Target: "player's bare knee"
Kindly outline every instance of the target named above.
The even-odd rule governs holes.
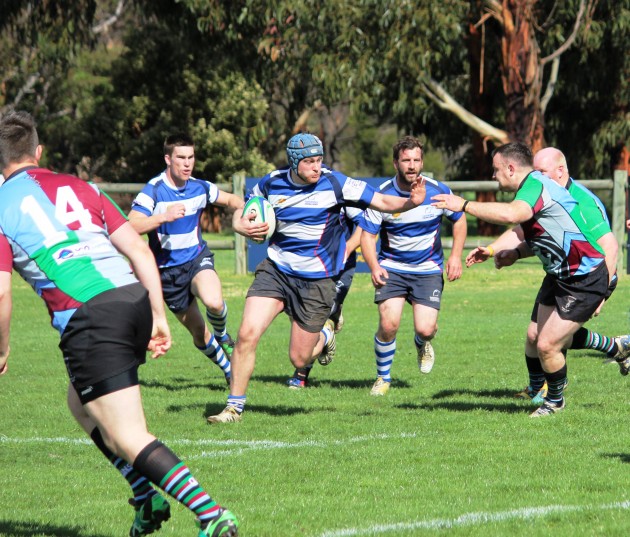
[[[387,323],[385,324],[381,324],[378,329],[376,334],[376,338],[380,341],[385,342],[393,341],[396,337],[399,326],[398,324]]]

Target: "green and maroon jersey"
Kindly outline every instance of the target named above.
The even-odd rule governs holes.
[[[605,256],[592,229],[592,223],[588,222],[578,201],[570,195],[568,191],[540,172],[532,172],[523,180],[514,199],[526,202],[532,209],[532,218],[521,224],[527,244],[542,262],[545,271],[561,280],[590,273],[602,263]]]
[[[137,282],[127,261],[110,242],[109,235],[126,222],[126,218],[117,206],[94,185],[68,175],[54,173],[43,168],[29,167],[18,170],[0,186],[0,271],[10,272],[14,268],[45,302],[51,316],[53,326],[62,333],[75,310],[95,296],[105,291]]]

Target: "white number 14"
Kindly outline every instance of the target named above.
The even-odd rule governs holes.
[[[70,186],[58,187],[55,206],[55,218],[66,226],[78,221],[81,228],[86,229],[94,228],[91,217],[88,209],[84,207]],[[45,238],[44,242],[44,246],[48,248],[66,239],[68,233],[61,231],[56,231],[54,226],[34,196],[30,195],[23,198],[20,208],[23,213],[29,215],[39,230]]]

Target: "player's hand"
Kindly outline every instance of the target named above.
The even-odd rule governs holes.
[[[415,206],[421,205],[425,200],[426,196],[426,189],[425,178],[421,177],[414,182],[411,187],[410,198]]]
[[[157,337],[152,337],[148,345],[148,349],[151,353],[151,358],[156,359],[167,353],[171,346],[171,339],[164,336],[155,336]]]
[[[185,216],[186,212],[185,204],[181,203],[174,203],[169,205],[165,214],[165,222],[172,222],[181,218]]]
[[[519,257],[516,249],[509,249],[505,250],[502,250],[496,253],[495,258],[495,267],[498,269],[512,265],[516,262]]]
[[[450,256],[447,262],[445,267],[448,281],[454,281],[460,278],[462,274],[462,264],[461,259],[457,256]]]
[[[384,286],[387,282],[388,276],[387,270],[379,266],[379,268],[375,270],[371,273],[372,282],[375,288],[379,288]]]
[[[267,238],[267,234],[269,231],[269,224],[265,222],[257,223],[254,221],[257,215],[253,214],[246,216],[242,216],[234,221],[233,222],[233,226],[235,231],[244,236],[258,242],[264,242]]]
[[[172,343],[170,331],[166,319],[154,319],[154,323],[151,338],[148,345],[148,349],[151,353],[151,358],[156,359],[165,354],[170,348]]]
[[[466,266],[469,267],[476,263],[480,263],[484,262],[491,257],[491,250],[486,247],[481,246],[472,250],[466,257]]]
[[[439,194],[432,197],[431,199],[433,203],[431,205],[436,207],[436,208],[449,210],[454,212],[458,212],[462,211],[463,205],[466,200],[464,198],[457,196],[453,194]]]

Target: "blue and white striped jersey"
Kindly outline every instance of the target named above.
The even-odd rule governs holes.
[[[324,166],[319,180],[316,184],[300,185],[292,182],[289,166],[274,171],[262,178],[252,191],[252,195],[262,196],[269,200],[275,211],[277,223],[275,232],[270,239],[267,254],[280,270],[288,274],[308,279],[316,279],[335,276],[343,269],[346,241],[344,230],[340,218],[340,211],[343,205],[353,206],[363,209],[367,208],[371,202],[376,191],[365,182],[351,178]]]
[[[160,175],[150,180],[132,202],[132,209],[149,216],[166,212],[170,204],[177,203],[183,203],[186,209],[184,218],[165,223],[148,233],[150,247],[155,256],[158,267],[162,268],[181,265],[196,258],[205,245],[201,235],[200,220],[203,210],[209,205],[215,202],[219,195],[219,191],[215,184],[191,177],[182,188],[176,188],[169,183],[166,177],[166,173],[162,171]]]
[[[428,274],[442,273],[444,257],[441,243],[440,228],[443,216],[453,222],[457,221],[463,216],[463,212],[455,212],[431,206],[431,198],[438,194],[452,194],[451,190],[443,183],[425,176],[426,198],[422,204],[404,213],[389,214],[369,209],[365,213],[365,218],[360,227],[374,235],[380,235],[380,251],[378,257],[380,265],[389,271],[401,273]],[[380,193],[402,197],[409,197],[409,193],[399,189],[395,177],[380,185]]]

